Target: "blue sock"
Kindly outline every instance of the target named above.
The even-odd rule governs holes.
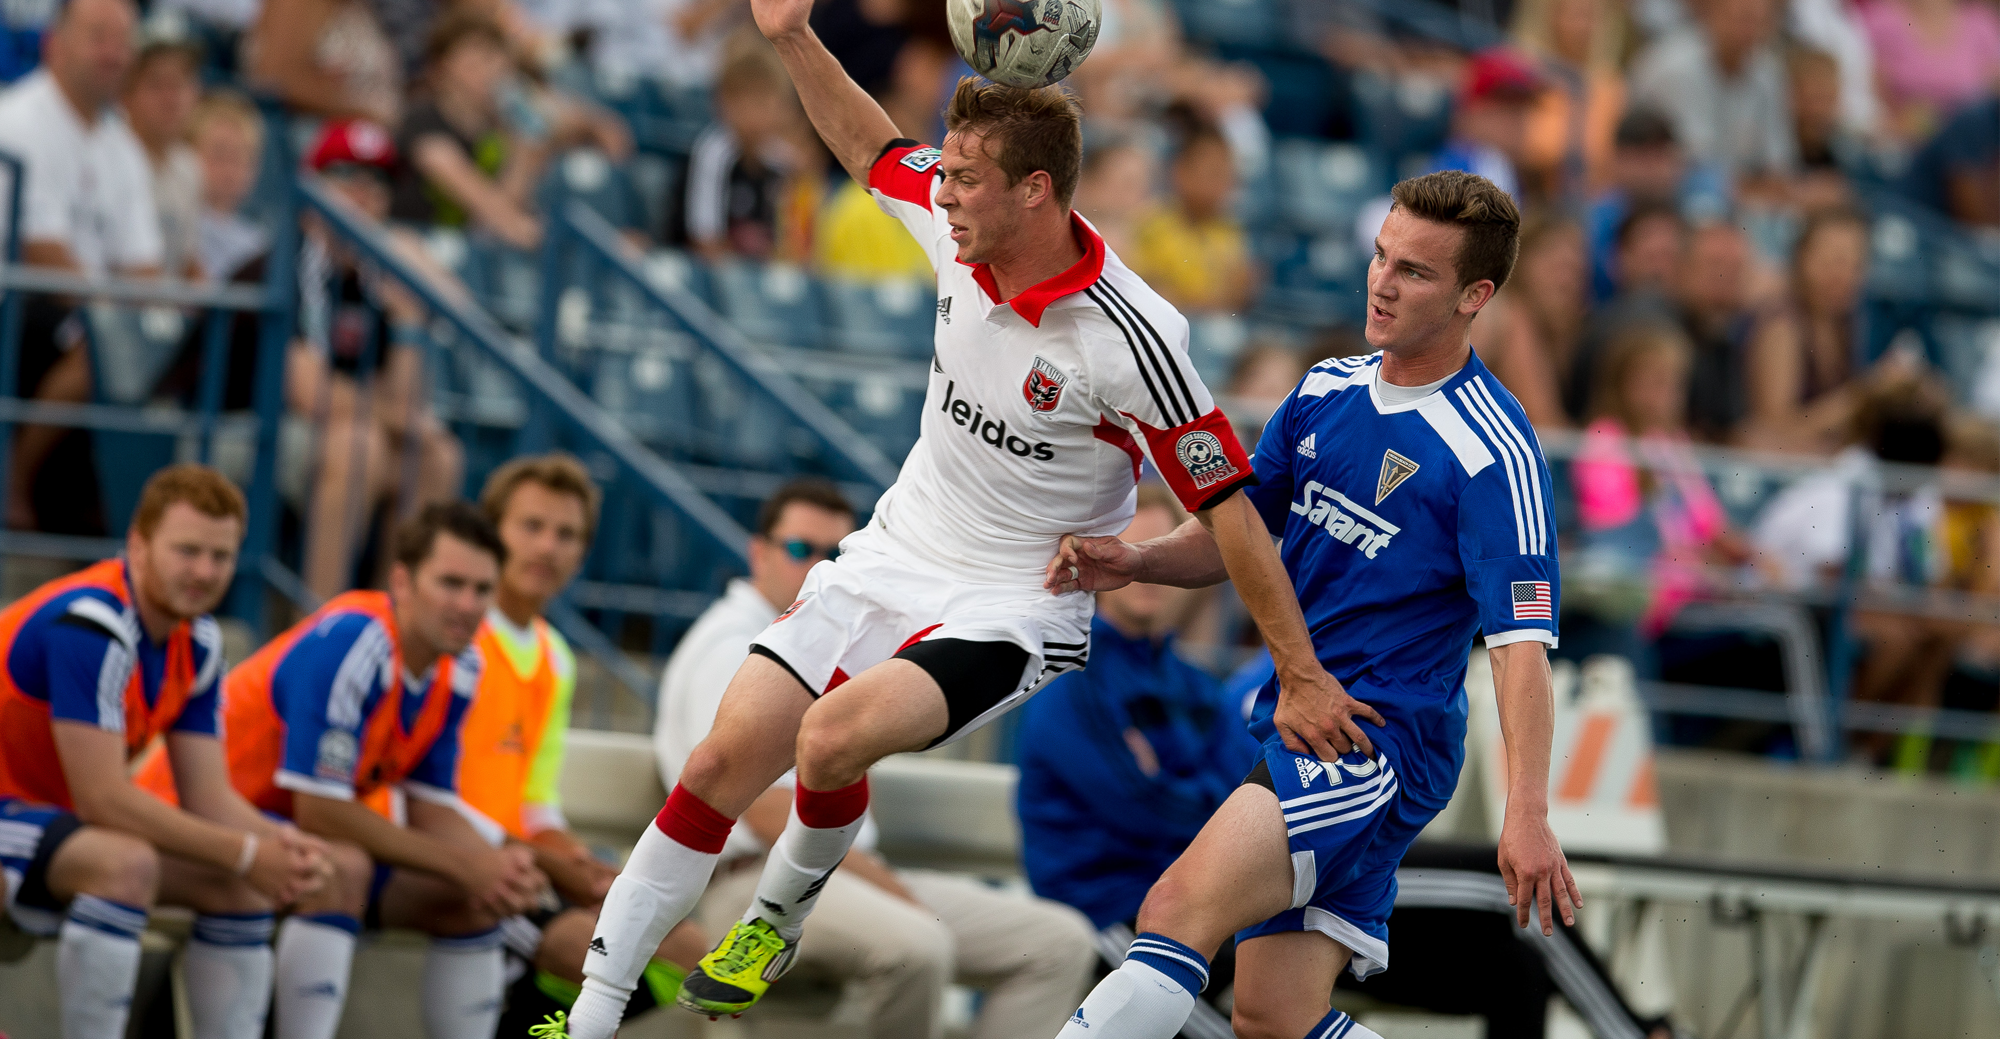
[[[1331,1009],[1302,1039],[1381,1039],[1380,1035],[1354,1021],[1351,1017],[1336,1009]]]
[[[1142,962],[1175,980],[1190,992],[1198,994],[1206,988],[1209,975],[1209,962],[1196,951],[1172,939],[1156,933],[1147,932],[1136,937],[1129,948],[1128,958]]]

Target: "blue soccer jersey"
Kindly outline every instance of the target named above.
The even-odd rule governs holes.
[[[1356,698],[1380,712],[1387,725],[1360,724],[1378,751],[1372,760],[1358,753],[1330,762],[1288,751],[1270,721],[1278,693],[1276,680],[1266,681],[1253,708],[1252,733],[1265,742],[1264,768],[1284,816],[1295,866],[1294,908],[1240,934],[1239,941],[1299,929],[1323,931],[1356,953],[1350,967],[1361,976],[1386,967],[1395,867],[1412,839],[1453,794],[1462,762],[1467,710],[1463,683],[1473,637],[1482,632],[1489,648],[1529,640],[1556,645],[1559,588],[1548,470],[1531,427],[1518,404],[1474,355],[1433,393],[1405,403],[1387,403],[1378,386],[1381,355],[1321,362],[1271,416],[1253,461],[1258,484],[1246,490],[1280,546],[1321,664]]]

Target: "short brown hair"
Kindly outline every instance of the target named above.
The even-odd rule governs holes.
[[[1486,178],[1461,171],[1445,170],[1401,181],[1392,188],[1393,206],[1422,219],[1459,227],[1463,233],[1455,264],[1461,289],[1483,279],[1492,281],[1496,291],[1506,283],[1518,256],[1521,216],[1512,198]]]
[[[552,453],[515,459],[495,470],[486,481],[479,498],[479,504],[489,523],[498,530],[514,493],[522,483],[535,483],[553,492],[577,498],[583,504],[585,515],[585,541],[594,539],[601,503],[601,492],[580,460],[565,452]]]
[[[211,125],[227,123],[237,125],[249,135],[255,148],[262,149],[264,126],[262,115],[248,96],[232,88],[217,88],[207,92],[196,106],[188,124],[188,139],[194,140]]]
[[[831,512],[853,517],[856,511],[835,484],[823,478],[809,477],[792,480],[783,485],[761,505],[756,518],[755,533],[761,537],[768,537],[779,522],[786,507],[795,503],[807,504]]]
[[[170,465],[156,472],[144,486],[131,523],[132,528],[143,540],[151,537],[171,505],[185,503],[210,518],[237,520],[240,528],[247,523],[247,508],[243,494],[230,480],[215,469],[194,463]]]
[[[468,502],[458,500],[429,504],[416,515],[403,521],[395,530],[392,543],[392,560],[413,572],[431,556],[440,535],[449,535],[493,556],[497,564],[504,566],[507,555],[505,546],[483,512]]]
[[[1650,320],[1628,325],[1614,332],[1599,363],[1591,394],[1589,413],[1592,420],[1608,418],[1621,424],[1627,434],[1639,434],[1637,420],[1626,394],[1626,385],[1632,369],[1644,359],[1658,355],[1667,355],[1677,361],[1685,372],[1691,364],[1694,348],[1678,323]]]
[[[946,134],[976,133],[999,145],[998,154],[992,156],[1007,176],[1010,188],[1038,170],[1048,172],[1057,201],[1066,208],[1070,205],[1081,174],[1083,147],[1080,103],[1071,95],[1057,86],[1023,89],[962,77],[945,112]]]
[[[438,19],[426,38],[424,56],[426,65],[434,64],[446,56],[460,44],[472,38],[486,42],[504,51],[510,51],[508,37],[500,24],[492,18],[480,12],[462,9],[450,12]]]

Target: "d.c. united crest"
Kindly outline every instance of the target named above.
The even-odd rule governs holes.
[[[1023,396],[1033,410],[1040,412],[1053,411],[1059,404],[1061,395],[1068,378],[1066,373],[1041,357],[1036,356],[1023,385]]]

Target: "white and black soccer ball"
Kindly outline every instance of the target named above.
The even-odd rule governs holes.
[[[1100,0],[947,0],[949,27],[958,52],[977,73],[995,82],[1031,90],[1061,81],[1080,65],[1095,44],[1101,20]]]

